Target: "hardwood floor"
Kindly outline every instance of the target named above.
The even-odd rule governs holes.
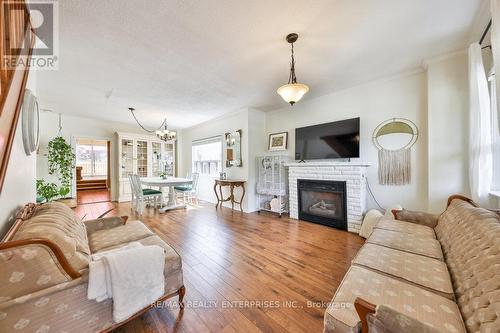
[[[159,214],[147,209],[142,220],[180,253],[183,261],[184,280],[186,288],[186,309],[181,314],[176,305],[177,298],[173,298],[166,308],[156,308],[118,329],[119,333],[165,332],[322,332],[324,311],[355,255],[363,243],[363,239],[357,235],[306,222],[277,217],[270,214],[241,214],[225,208],[217,211],[212,204],[201,204],[195,207]],[[94,205],[83,205],[76,209],[79,216],[85,211],[88,219],[98,215],[106,210],[108,206],[90,208]],[[109,215],[131,215],[130,204],[106,203],[118,207]]]
[[[77,193],[77,200],[78,204],[85,204],[102,202],[106,202],[111,200],[110,195],[110,191],[106,189],[101,189],[97,190],[78,190]]]

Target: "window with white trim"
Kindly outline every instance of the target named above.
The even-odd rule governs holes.
[[[201,175],[209,175],[218,176],[222,169],[222,137],[220,136],[198,140],[192,142],[192,173],[198,173]]]

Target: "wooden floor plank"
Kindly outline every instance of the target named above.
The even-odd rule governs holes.
[[[241,214],[225,208],[217,210],[211,204],[201,203],[188,209],[171,211],[165,214],[160,214],[151,208],[147,208],[143,217],[133,216],[129,218],[142,220],[163,239],[178,251],[182,257],[185,285],[187,289],[185,311],[180,311],[175,298],[166,302],[166,306],[153,309],[116,331],[122,333],[177,332],[256,332],[322,332],[325,307],[311,307],[309,302],[326,303],[330,301],[355,255],[363,243],[363,239],[354,234],[307,222],[278,217],[271,214]],[[95,218],[111,207],[116,207],[109,215],[131,215],[130,203],[99,203],[77,206],[76,211],[79,216],[86,215],[85,219]]]

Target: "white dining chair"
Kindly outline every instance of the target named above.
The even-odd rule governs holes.
[[[132,205],[137,213],[140,215],[143,215],[144,208],[147,203],[152,203],[155,210],[159,202],[161,202],[162,192],[157,190],[151,189],[143,189],[139,176],[135,174],[131,174],[129,177],[132,193]]]
[[[175,190],[177,195],[182,198],[184,203],[193,203],[193,199],[195,199],[197,205],[198,204],[197,195],[198,182],[199,178],[199,173],[193,173],[191,176],[192,183],[190,185],[178,186],[174,187]]]

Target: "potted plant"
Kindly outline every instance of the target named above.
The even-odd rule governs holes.
[[[48,142],[48,173],[57,177],[60,185],[53,183],[46,183],[45,180],[37,180],[37,194],[48,202],[59,196],[59,201],[74,207],[75,205],[73,198],[66,198],[71,191],[73,176],[73,170],[75,167],[75,162],[76,158],[70,146],[63,137],[57,135],[57,137]]]
[[[44,179],[40,180],[37,180],[36,183],[37,198],[37,202],[48,202],[50,201],[59,195],[59,192],[56,184],[52,183],[48,183],[43,180]]]

